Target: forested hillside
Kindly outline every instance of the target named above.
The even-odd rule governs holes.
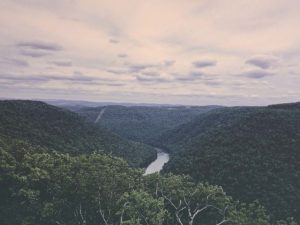
[[[239,107],[218,109],[201,115],[191,122],[163,135],[161,140],[167,149],[175,150],[169,163],[165,165],[164,172],[173,172],[179,174],[187,174],[192,176],[194,180],[222,186],[227,193],[237,199],[247,202],[258,200],[263,204],[275,219],[293,215],[299,222],[300,208],[300,111],[299,104],[287,104],[267,107]]]
[[[162,176],[157,174],[146,176],[142,176],[143,171],[128,166],[126,162],[121,159],[101,154],[83,154],[75,156],[52,152],[48,152],[42,149],[23,142],[14,142],[6,146],[0,140],[0,211],[1,225],[84,225],[173,225],[177,224],[186,225],[196,225],[200,224],[213,225],[227,224],[234,225],[297,225],[292,220],[282,221],[271,223],[269,217],[262,206],[257,203],[245,204],[237,202],[225,194],[221,187],[200,183],[193,183],[189,177],[170,175]]]
[[[160,146],[159,138],[163,133],[185,123],[189,122],[197,116],[220,106],[184,107],[186,106],[111,106],[102,106],[100,107],[84,107],[79,110],[73,109],[78,113],[91,122],[94,122],[101,127],[106,128],[128,139],[149,144],[156,146]],[[102,110],[103,114],[100,119],[98,116]]]
[[[0,136],[3,141],[10,143],[16,140],[22,140],[36,146],[41,146],[53,151],[53,150],[65,153],[77,154],[82,153],[87,153],[103,151],[126,159],[132,166],[143,166],[153,160],[156,156],[156,152],[152,147],[139,143],[126,140],[106,130],[86,121],[75,113],[53,106],[41,102],[31,101],[0,101]]]
[[[196,225],[200,224],[213,225],[223,224],[238,225],[297,225],[292,216],[299,223],[300,207],[300,104],[285,104],[266,107],[235,107],[229,108],[201,107],[197,108],[171,107],[161,109],[153,107],[127,107],[115,106],[92,108],[83,108],[79,112],[84,118],[74,112],[34,101],[0,101],[0,216],[2,225],[37,225],[44,224],[71,225],[75,224],[132,225]],[[155,174],[143,176],[143,170],[134,168],[145,164],[155,158],[156,153],[152,147],[124,139],[104,128],[117,129],[120,135],[162,146],[171,152],[171,161],[164,166],[163,175]],[[121,159],[114,156],[123,157],[129,164]]]

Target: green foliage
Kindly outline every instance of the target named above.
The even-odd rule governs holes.
[[[245,204],[241,204],[237,206],[239,210],[230,211],[230,215],[233,219],[235,224],[251,225],[255,224],[266,225],[270,224],[270,220],[269,215],[268,217],[266,211],[256,200],[255,202],[248,204],[250,205]]]
[[[4,225],[75,225],[120,225],[124,224],[137,225],[194,225],[198,224],[213,225],[219,224],[234,225],[296,225],[299,219],[300,161],[299,155],[300,137],[300,111],[297,104],[263,107],[224,108],[202,114],[191,122],[187,122],[200,113],[201,109],[194,108],[188,112],[182,107],[156,109],[141,107],[124,108],[108,109],[104,115],[112,117],[99,121],[120,130],[120,134],[127,135],[140,140],[165,146],[172,153],[171,162],[165,166],[165,175],[154,174],[143,177],[143,171],[129,166],[140,166],[152,159],[154,153],[152,148],[135,142],[129,142],[101,128],[89,123],[74,113],[38,102],[24,101],[0,101],[0,223]],[[182,117],[178,115],[188,115],[183,120],[186,124],[178,126]],[[141,129],[148,124],[154,125],[148,130]],[[161,117],[154,121],[155,110]],[[168,170],[178,174],[187,174],[191,176],[169,174]],[[118,119],[118,112],[127,116]],[[124,158],[128,163],[115,155]],[[166,112],[174,110],[174,114]],[[164,134],[158,132],[159,128]]]
[[[221,187],[192,182],[191,178],[184,176],[177,176],[170,174],[163,176],[156,174],[144,177],[142,170],[129,167],[127,163],[121,159],[101,154],[96,154],[72,156],[55,152],[50,153],[45,149],[37,149],[29,144],[22,143],[13,147],[2,148],[0,158],[3,166],[0,175],[0,216],[2,225],[37,225],[41,224],[48,225],[71,225],[75,224],[84,225],[123,225],[127,224],[134,225],[165,225],[186,224],[200,224],[215,225],[220,221],[226,220],[226,224],[253,225],[271,225],[265,212],[261,206],[257,205],[249,207],[245,205],[240,206],[224,193]],[[207,207],[198,213],[192,223],[189,214],[189,209],[198,209]],[[19,155],[18,147],[22,148],[22,158]],[[295,224],[281,221],[280,225]]]
[[[0,137],[7,142],[13,143],[16,140],[22,140],[36,146],[44,147],[52,151],[56,151],[73,154],[97,152],[103,151],[125,159],[133,166],[144,166],[156,158],[156,151],[152,147],[136,142],[126,140],[104,129],[98,127],[91,123],[87,122],[75,113],[39,102],[31,101],[0,101]]]
[[[159,147],[160,145],[159,138],[165,131],[171,130],[180,125],[189,122],[198,115],[209,111],[218,107],[218,106],[189,107],[181,106],[154,106],[150,107],[142,106],[107,106],[103,107],[86,107],[79,109],[75,109],[75,111],[84,117],[89,121],[95,122],[100,112],[105,109],[104,113],[96,125],[98,125],[114,132],[125,138]]]
[[[219,109],[202,115],[192,122],[184,125],[171,132],[166,133],[162,138],[163,144],[174,152],[169,163],[164,167],[164,171],[179,174],[187,174],[193,177],[195,181],[201,182],[206,181],[212,184],[221,185],[225,191],[236,199],[249,203],[257,199],[263,204],[272,216],[272,220],[290,217],[300,220],[300,147],[300,110],[294,105],[267,107],[240,107]]]
[[[276,223],[276,225],[297,225],[297,224],[293,218],[289,218],[286,220],[281,220]]]
[[[55,153],[50,154],[42,150],[36,154],[29,144],[21,159],[16,160],[16,151],[11,151],[11,149],[1,152],[1,158],[14,159],[16,163],[12,171],[1,171],[0,182],[1,189],[0,194],[1,200],[0,212],[1,218],[6,218],[2,224],[70,224],[83,223],[84,220],[88,223],[96,224],[102,218],[102,222],[105,220],[114,223],[114,216],[119,209],[117,202],[125,192],[129,192],[135,188],[135,183],[142,175],[142,170],[136,170],[129,167],[123,160],[105,155],[94,154],[88,155],[72,156]],[[105,215],[101,217],[100,210]],[[18,212],[16,216],[13,212]]]
[[[122,206],[122,207],[119,213],[120,217],[120,225],[125,224],[135,225],[146,224],[151,224],[162,225],[166,211],[164,208],[164,203],[162,198],[155,199],[151,195],[146,192],[142,191],[134,191],[130,193],[124,193],[119,202]]]
[[[243,225],[271,225],[270,219],[263,207],[256,202],[249,204],[239,203],[235,201],[225,193],[221,187],[200,183],[194,183],[190,177],[181,175],[176,175],[168,174],[164,176],[154,174],[146,177],[144,183],[145,189],[155,197],[164,199],[165,207],[167,209],[168,215],[165,220],[165,224],[200,224],[213,225],[220,224]]]

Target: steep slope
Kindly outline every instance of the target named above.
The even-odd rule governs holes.
[[[197,181],[207,181],[212,184],[221,185],[227,193],[239,200],[249,202],[258,199],[272,214],[274,218],[281,218],[292,215],[300,221],[300,111],[298,107],[288,107],[282,106],[258,107],[247,107],[219,109],[202,115],[193,121],[165,134],[162,139],[166,148],[175,150],[170,161],[164,168],[164,172],[169,172],[189,174]]]
[[[41,102],[31,101],[0,101],[0,137],[8,142],[15,139],[22,140],[34,145],[38,145],[53,150],[71,154],[84,153],[90,153],[94,151],[103,151],[126,159],[132,166],[142,166],[148,163],[156,157],[156,153],[153,148],[136,142],[128,141],[110,132],[100,128],[91,123],[87,122],[75,113],[53,106]]]
[[[171,130],[165,132],[160,136],[159,140],[165,148],[169,150],[171,153],[183,151],[188,148],[190,144],[192,145],[197,140],[197,136],[204,134],[213,129],[214,130],[232,123],[235,121],[240,119],[239,116],[245,116],[249,113],[254,109],[257,109],[257,107],[235,107],[233,108],[221,108],[209,111],[200,115],[191,121],[183,124]],[[234,115],[240,115],[237,117]]]
[[[159,142],[157,141],[161,135],[165,132],[190,121],[197,116],[213,109],[218,108],[218,106],[189,107],[179,106],[139,106],[102,106],[93,108],[87,107],[75,111],[92,122],[96,122],[100,126],[108,129],[128,139],[145,143],[157,146],[159,146]],[[101,119],[97,119],[99,115],[101,115]],[[106,112],[102,113],[104,108]]]

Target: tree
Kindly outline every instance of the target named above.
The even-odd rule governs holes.
[[[119,201],[119,203],[122,207],[118,214],[120,215],[120,225],[128,224],[133,225],[162,225],[166,211],[164,207],[163,199],[161,198],[155,199],[149,194],[143,191],[134,191],[130,193],[124,193],[124,194]]]

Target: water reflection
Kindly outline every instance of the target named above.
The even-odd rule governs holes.
[[[159,149],[157,149],[157,159],[150,164],[146,169],[145,174],[146,175],[153,173],[158,172],[163,168],[163,165],[169,161],[169,154]]]

